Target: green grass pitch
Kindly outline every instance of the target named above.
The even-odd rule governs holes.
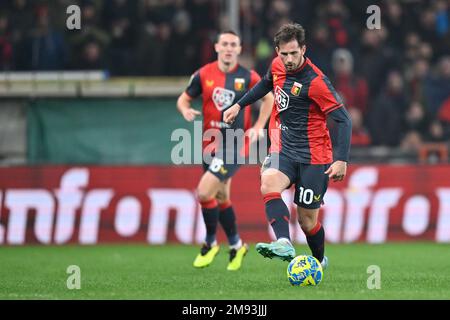
[[[326,253],[330,260],[330,266],[324,273],[324,280],[317,287],[291,287],[286,276],[287,262],[262,258],[251,245],[241,270],[232,272],[226,270],[228,258],[227,246],[223,246],[212,265],[203,269],[193,269],[192,262],[199,250],[199,246],[175,245],[153,246],[135,245],[0,247],[0,299],[143,299],[192,300],[209,299],[216,300],[323,299],[450,299],[450,245],[430,243],[391,243],[376,245],[358,244],[336,245],[327,244]],[[81,271],[81,290],[69,290],[65,284],[69,276],[66,269],[71,265],[78,265]],[[381,288],[369,290],[367,286],[368,273],[367,267],[375,264],[381,268]],[[297,245],[297,254],[310,253],[306,245]]]

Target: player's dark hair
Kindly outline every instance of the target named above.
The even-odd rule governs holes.
[[[225,30],[218,33],[215,40],[215,43],[218,43],[219,41],[220,36],[224,34],[232,34],[238,37],[240,41],[240,35],[234,31],[230,29],[229,30]]]
[[[287,43],[293,40],[297,40],[298,43],[300,47],[304,45],[305,45],[305,30],[300,24],[294,23],[290,23],[282,26],[280,28],[275,35],[274,39],[274,43],[276,47],[278,47],[283,43]]]

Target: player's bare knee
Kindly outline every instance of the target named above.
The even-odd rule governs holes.
[[[263,177],[261,181],[261,185],[260,190],[262,195],[265,195],[272,192],[281,192],[275,187],[275,183],[268,177]]]
[[[315,227],[315,224],[314,220],[309,217],[303,216],[299,216],[298,221],[303,232],[308,233]]]
[[[270,184],[266,184],[262,183],[261,186],[260,190],[262,195],[265,195],[269,193],[275,192],[279,192],[279,190],[274,189]]]
[[[309,220],[303,220],[302,224],[301,222],[300,224],[302,231],[307,234],[314,228],[314,224]]]
[[[199,202],[205,202],[211,200],[214,196],[209,191],[202,188],[197,188],[197,198]]]

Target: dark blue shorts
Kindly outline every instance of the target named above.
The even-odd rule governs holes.
[[[309,209],[317,209],[324,203],[323,198],[328,187],[329,177],[324,172],[329,168],[331,164],[306,164],[293,161],[285,156],[276,154],[269,154],[266,158],[262,166],[261,172],[269,168],[274,168],[285,174],[290,179],[291,185],[295,183],[295,190],[294,203],[301,207]]]
[[[232,163],[230,164],[226,163],[221,159],[217,157],[214,157],[209,165],[205,162],[203,160],[203,168],[205,172],[208,171],[212,173],[215,176],[222,182],[226,181],[228,179],[234,175],[238,170],[241,165],[240,164]]]

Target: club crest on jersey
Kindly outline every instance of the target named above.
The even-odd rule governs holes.
[[[245,79],[243,78],[236,78],[234,82],[234,88],[236,91],[240,91],[244,90],[245,83]]]
[[[294,83],[291,89],[291,94],[297,96],[299,96],[302,86],[303,85],[297,82],[294,82]]]
[[[206,80],[206,84],[208,87],[212,87],[214,84],[214,80]]]
[[[277,107],[277,111],[280,112],[281,112],[287,109],[289,105],[289,95],[285,92],[278,86],[276,86],[275,91],[275,103]]]
[[[217,87],[213,90],[212,99],[216,107],[219,111],[222,111],[227,108],[231,106],[234,100],[235,96],[235,92],[224,88],[218,87]]]

